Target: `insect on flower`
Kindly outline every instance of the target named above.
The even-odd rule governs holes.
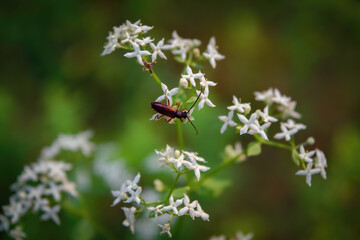
[[[183,108],[183,109],[179,111],[180,104],[176,104],[179,106],[177,108],[170,105],[170,100],[166,97],[165,97],[167,101],[167,104],[166,104],[159,102],[153,102],[151,103],[151,107],[156,111],[162,115],[156,116],[156,120],[160,119],[165,116],[169,117],[169,119],[165,121],[169,122],[174,118],[178,118],[182,123],[185,118],[189,119],[188,120],[194,128],[196,132],[196,136],[198,133],[198,131],[194,124],[191,121],[188,115],[188,114],[195,105],[199,99],[203,89],[201,89],[201,91],[196,100],[189,110],[187,108]]]

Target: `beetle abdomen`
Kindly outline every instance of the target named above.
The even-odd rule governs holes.
[[[152,102],[151,105],[152,108],[159,113],[167,116],[173,118],[175,118],[178,111],[175,107],[169,106],[160,102]]]

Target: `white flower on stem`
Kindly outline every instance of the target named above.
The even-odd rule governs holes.
[[[196,84],[195,79],[199,79],[201,78],[206,74],[201,73],[201,71],[197,72],[199,73],[194,74],[192,70],[188,65],[186,68],[186,70],[187,74],[182,74],[182,78],[188,79],[193,86],[196,87]]]
[[[254,92],[255,98],[255,100],[259,101],[263,101],[268,104],[271,104],[273,102],[274,92],[272,88],[269,88],[268,90],[261,92],[257,92],[259,91]]]
[[[7,205],[2,207],[5,215],[11,219],[11,223],[13,223],[13,224],[17,222],[22,214],[23,210],[23,206],[22,203],[13,198],[10,198],[10,205]]]
[[[169,105],[172,106],[173,102],[172,97],[173,96],[178,93],[179,89],[180,88],[174,88],[169,91],[168,87],[163,83],[161,83],[161,87],[164,93],[164,94],[158,97],[155,101],[156,102],[160,102],[166,99],[169,101]]]
[[[209,93],[209,91],[207,87],[204,91],[204,93],[200,93],[202,92],[197,90],[196,89],[197,95],[201,94],[200,97],[201,100],[200,101],[198,105],[198,110],[200,110],[204,107],[205,103],[210,107],[216,107],[216,105],[214,105],[208,97]]]
[[[22,183],[26,182],[30,180],[33,181],[37,181],[38,179],[37,173],[30,167],[25,165],[24,170],[20,176],[19,175],[18,180],[21,184]]]
[[[325,169],[327,166],[327,161],[325,155],[321,150],[317,149],[316,150],[317,162],[315,164],[315,168],[320,169],[321,177],[322,175],[323,179],[326,179],[326,173]]]
[[[124,210],[125,218],[127,218],[123,221],[123,225],[130,228],[131,232],[134,233],[135,216],[136,208],[134,207],[129,208],[123,207],[122,208],[123,212]]]
[[[260,134],[263,139],[269,141],[269,140],[265,132],[265,128],[266,129],[272,124],[269,122],[265,122],[261,127],[259,123],[256,119],[253,125],[251,125],[251,129],[247,132],[252,135],[255,134]]]
[[[43,198],[42,200],[41,198],[39,199],[34,200],[33,206],[33,210],[34,212],[38,212],[41,209],[47,206],[48,207],[50,202],[47,198]]]
[[[171,45],[170,46],[166,46],[166,48],[172,49],[172,53],[175,55],[180,55],[183,62],[185,61],[187,53],[191,48],[200,45],[201,42],[199,40],[195,39],[185,39],[179,36],[177,32],[175,31],[173,31],[172,35],[172,39],[169,40],[169,41]]]
[[[276,122],[278,121],[275,117],[269,116],[269,108],[268,110],[269,106],[268,104],[264,109],[264,111],[263,112],[259,110],[258,111],[259,115],[263,120],[265,123],[270,122]]]
[[[78,193],[76,189],[76,184],[73,182],[71,182],[67,180],[65,182],[64,180],[62,187],[61,185],[62,190],[66,192],[76,198],[78,197]]]
[[[195,216],[195,209],[197,202],[196,200],[190,203],[190,201],[189,197],[185,194],[184,195],[183,201],[184,207],[179,210],[178,216],[181,216],[187,213],[189,213],[190,217],[194,220]]]
[[[150,37],[146,37],[142,39],[135,38],[137,39],[133,40],[138,44],[143,47],[148,44],[153,42],[155,40],[150,38]]]
[[[232,120],[234,112],[235,111],[230,111],[228,114],[228,116],[221,116],[217,117],[220,118],[218,119],[224,122],[223,126],[221,128],[220,133],[223,134],[227,128],[228,126],[233,127],[235,127],[237,124]]]
[[[155,207],[148,207],[148,209],[150,212],[154,212],[156,218],[159,216],[157,215],[162,215],[163,213],[161,208],[164,206],[162,205],[162,204]]]
[[[253,233],[249,233],[245,235],[246,234],[244,234],[240,231],[239,230],[236,234],[236,240],[250,240],[252,239],[254,234]]]
[[[45,221],[50,219],[54,221],[57,225],[60,225],[60,220],[57,214],[60,210],[60,205],[55,205],[55,206],[51,208],[52,207],[46,206],[41,209],[45,212],[44,213],[41,217],[41,220],[45,220]]]
[[[30,199],[37,200],[35,199],[40,199],[44,192],[44,188],[45,188],[43,184],[40,184],[35,187],[31,186],[26,186],[27,192],[28,190],[28,194],[27,198]]]
[[[228,110],[234,111],[236,110],[241,113],[247,112],[245,111],[250,108],[250,103],[241,103],[241,99],[240,101],[234,94],[233,99],[233,103],[234,105],[226,107],[228,108]]]
[[[140,21],[141,20],[139,20],[134,23],[132,23],[128,20],[126,20],[126,23],[129,28],[135,33],[133,34],[145,33],[152,29],[154,27],[152,26],[142,25]]]
[[[216,61],[217,61],[221,60],[225,58],[225,56],[221,55],[217,50],[216,42],[215,37],[211,37],[211,38],[208,45],[207,46],[207,50],[203,54],[205,58],[209,59],[211,65],[214,69],[216,66]]]
[[[125,36],[127,36],[125,38],[121,40],[121,44],[125,44],[129,42],[129,43],[135,39],[136,37],[137,36],[132,36],[127,32],[125,32]]]
[[[315,150],[308,152],[307,150],[306,152],[303,145],[301,145],[300,148],[300,152],[299,157],[305,161],[309,163],[309,162],[313,162],[313,159],[311,157],[315,154]]]
[[[200,85],[204,87],[205,89],[209,87],[210,86],[215,86],[218,84],[212,81],[208,81],[203,75],[200,79]]]
[[[246,158],[245,154],[243,154],[243,150],[242,146],[240,142],[236,142],[233,147],[231,144],[230,146],[230,144],[225,147],[225,154],[224,159],[231,159],[236,157],[237,159],[237,161],[244,161]]]
[[[169,159],[175,156],[175,152],[173,148],[168,145],[166,145],[166,149],[163,151],[161,151],[155,150],[155,153],[161,157],[157,160],[161,163],[161,167],[162,167],[169,163]]]
[[[118,35],[111,32],[109,32],[109,34],[107,38],[107,44],[105,44],[103,52],[102,51],[101,56],[103,56],[112,53],[116,48],[119,44],[118,43]]]
[[[313,164],[314,163],[310,162],[307,164],[307,168],[304,170],[300,170],[296,172],[296,175],[299,175],[306,176],[306,182],[311,188],[311,183],[312,175],[320,173],[320,169],[314,168],[316,169],[312,169]]]
[[[167,59],[167,58],[163,52],[161,51],[163,46],[164,46],[164,38],[160,40],[157,44],[156,46],[154,43],[150,43],[150,47],[153,49],[152,58],[153,63],[156,59],[158,54],[161,58],[166,59]]]
[[[168,206],[164,206],[162,209],[162,211],[168,211],[172,210],[172,212],[176,215],[178,215],[178,211],[177,207],[181,205],[183,201],[183,199],[179,199],[174,202],[173,196],[171,194],[171,197],[169,199],[169,204]]]
[[[183,165],[190,170],[194,170],[195,175],[198,181],[200,180],[200,172],[203,171],[201,172],[207,171],[211,168],[203,165],[199,165],[195,160],[192,160],[192,163],[188,162],[184,162]]]
[[[47,195],[52,195],[54,199],[58,202],[60,201],[61,197],[61,193],[62,189],[61,186],[56,184],[56,183],[52,181],[49,183],[50,187],[44,190],[44,194]]]
[[[185,160],[186,162],[184,155],[185,154],[182,154],[178,157],[174,157],[169,159],[169,160],[173,165],[174,163],[175,168],[180,169],[180,168],[183,164]]]
[[[284,119],[290,117],[298,119],[301,118],[301,114],[295,111],[296,105],[297,104],[296,101],[290,101],[292,102],[278,106],[278,112],[279,110],[282,114],[282,118]]]
[[[168,234],[168,235],[171,239],[172,235],[170,231],[170,225],[171,224],[167,223],[162,225],[160,224],[157,225],[162,228],[162,232],[161,230],[160,235],[167,234]]]
[[[0,214],[0,232],[3,231],[8,231],[9,229],[9,222],[8,218],[3,215]]]
[[[292,135],[296,134],[298,131],[299,130],[295,129],[288,130],[282,123],[280,127],[282,131],[282,132],[275,134],[274,137],[276,139],[281,139],[285,138],[286,141],[290,141]]]
[[[239,119],[244,125],[241,129],[240,131],[240,135],[244,134],[248,132],[249,128],[252,129],[256,132],[261,131],[258,128],[258,127],[255,122],[257,122],[256,117],[257,119],[257,114],[253,112],[248,120],[244,115],[238,113],[237,115]]]
[[[284,95],[281,95],[280,91],[278,89],[274,89],[274,97],[273,95],[272,101],[285,106],[289,104],[291,100],[291,98]]]
[[[137,191],[131,190],[133,189],[128,189],[128,194],[129,192],[130,196],[126,201],[125,199],[124,203],[130,203],[134,201],[135,202],[140,205],[141,200],[139,196],[141,193],[142,189],[143,188],[139,187],[135,190]]]
[[[199,203],[197,201],[197,204],[195,214],[196,217],[201,217],[203,221],[209,221],[209,214],[208,214],[202,210],[202,209]]]
[[[132,44],[134,51],[135,52],[131,52],[124,54],[125,57],[130,58],[136,57],[140,65],[143,65],[143,61],[142,56],[147,56],[152,54],[149,51],[145,50],[140,50],[140,48],[138,44],[136,43],[132,43]]]
[[[299,123],[295,123],[295,121],[291,119],[287,119],[289,120],[285,123],[286,122],[282,123],[286,128],[290,129],[294,129],[301,130],[306,129],[306,125]]]
[[[187,80],[185,79],[187,78],[181,77],[179,82],[180,84],[183,88],[187,88],[188,86],[189,85]]]
[[[21,226],[16,226],[14,230],[13,228],[9,233],[9,237],[10,235],[13,239],[17,240],[21,240],[26,237],[26,235],[23,231]]]
[[[113,202],[111,206],[112,207],[116,205],[122,201],[123,200],[127,198],[127,194],[126,194],[128,190],[126,184],[123,184],[121,187],[121,189],[116,191],[111,191],[112,195],[116,198]]]
[[[128,190],[134,189],[132,190],[134,190],[138,188],[139,186],[137,184],[139,181],[141,176],[140,173],[140,171],[135,177],[133,181],[129,180],[126,181],[127,189]]]
[[[206,160],[203,158],[198,156],[198,153],[194,152],[190,152],[186,151],[183,150],[182,152],[188,156],[191,161],[200,162],[202,162],[206,163]]]

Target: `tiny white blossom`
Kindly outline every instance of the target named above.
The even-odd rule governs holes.
[[[196,200],[190,203],[190,201],[189,197],[185,194],[184,195],[183,201],[184,207],[179,210],[178,216],[181,216],[187,213],[189,213],[190,217],[194,220],[195,216],[195,209],[197,202]]]
[[[10,235],[13,239],[17,240],[21,240],[26,237],[26,235],[23,231],[21,226],[16,226],[14,230],[13,228],[9,233],[9,237]]]
[[[126,182],[127,188],[128,190],[132,189],[134,190],[138,188],[137,182],[138,183],[140,179],[141,176],[139,171],[139,173],[135,176],[134,180],[130,181],[132,180],[127,180]]]
[[[126,24],[131,28],[132,31],[133,29],[134,34],[145,33],[153,28],[153,26],[142,25],[139,20],[134,23],[132,23],[128,20],[126,20]]]
[[[11,219],[11,223],[13,223],[13,224],[17,222],[22,214],[23,210],[23,208],[22,203],[13,198],[10,198],[10,205],[7,205],[2,207],[5,215]]]
[[[309,163],[309,162],[313,162],[313,159],[311,157],[315,154],[315,150],[309,152],[305,151],[304,147],[302,144],[300,147],[300,155],[299,153],[300,158]]]
[[[239,119],[244,125],[241,129],[240,131],[240,135],[244,134],[248,132],[249,128],[254,130],[256,132],[260,131],[259,130],[255,122],[256,122],[257,114],[253,112],[248,120],[244,115],[238,113],[237,115]]]
[[[236,240],[251,240],[253,237],[253,233],[249,233],[245,235],[246,234],[244,234],[240,231],[239,230],[236,234]]]
[[[272,88],[269,88],[268,90],[261,92],[257,92],[259,91],[254,92],[255,98],[258,101],[263,101],[268,104],[271,104],[273,100],[274,94],[274,92]]]
[[[31,168],[29,166],[25,166],[24,169],[23,173],[18,177],[18,181],[22,183],[26,182],[30,180],[33,181],[37,181],[38,179],[37,173]]]
[[[196,91],[198,95],[201,94],[200,97],[201,100],[200,101],[198,105],[198,110],[200,110],[204,107],[205,103],[209,106],[212,107],[216,107],[216,105],[214,105],[208,97],[209,93],[209,92],[207,87],[204,91],[204,93],[200,93],[202,92],[197,90]]]
[[[263,120],[265,123],[270,122],[277,122],[278,120],[274,117],[268,115],[269,113],[268,114],[269,108],[268,110],[269,106],[268,104],[266,107],[265,107],[263,112],[259,110],[258,111],[259,115]]]
[[[133,189],[128,189],[128,194],[129,192],[130,196],[126,201],[125,199],[124,203],[130,203],[134,201],[135,202],[138,204],[140,204],[141,200],[139,196],[141,193],[142,189],[143,188],[139,187],[135,190],[137,191],[131,190]]]
[[[272,99],[272,101],[280,104],[285,106],[289,104],[291,100],[291,98],[284,95],[281,95],[280,91],[278,89],[274,89],[274,95]]]
[[[183,199],[179,199],[174,202],[174,201],[172,194],[169,200],[169,205],[167,206],[165,206],[161,209],[164,211],[168,211],[172,210],[175,215],[178,215],[178,211],[177,207],[181,205],[183,201]]]
[[[169,161],[169,159],[175,156],[175,152],[173,148],[168,145],[166,145],[166,149],[163,151],[161,151],[155,150],[155,153],[161,157],[157,160],[161,163],[161,167],[165,166]]]
[[[240,101],[234,94],[233,99],[233,103],[234,105],[226,107],[230,110],[233,111],[237,110],[238,112],[243,113],[245,112],[246,108],[249,108],[250,107],[250,103],[241,103],[241,99]]]
[[[7,217],[1,214],[0,215],[0,232],[3,231],[8,231],[9,229],[9,221]]]
[[[52,181],[49,183],[50,187],[50,188],[45,189],[44,192],[45,195],[52,195],[54,199],[58,202],[60,201],[61,197],[61,193],[62,189],[61,186],[56,184],[56,183]]]
[[[185,154],[182,154],[178,157],[170,158],[169,161],[174,164],[175,168],[180,169],[180,168],[183,164],[185,160],[186,162],[184,155]]]
[[[180,84],[183,88],[187,88],[188,86],[189,85],[187,80],[185,79],[187,78],[181,77],[179,82]]]
[[[306,170],[300,170],[296,172],[296,175],[299,175],[306,176],[306,182],[311,188],[311,183],[312,175],[319,173],[320,173],[320,169],[314,168],[316,169],[312,169],[313,163],[311,162],[310,161],[307,165],[307,166]]]
[[[160,40],[157,44],[158,45],[152,44],[154,43],[150,43],[150,47],[153,49],[152,58],[153,63],[156,59],[158,54],[161,58],[166,59],[167,59],[164,53],[161,51],[163,46],[164,46],[164,38]]]
[[[134,41],[141,46],[144,46],[150,43],[150,44],[155,40],[150,38],[150,37],[146,37],[142,39],[140,39],[136,38]]]
[[[109,32],[109,34],[107,38],[108,42],[105,44],[103,52],[102,51],[101,56],[103,56],[112,53],[116,48],[119,44],[118,43],[118,35],[111,32]]]
[[[172,106],[173,102],[172,97],[173,96],[178,93],[179,89],[180,88],[174,88],[169,91],[168,87],[163,83],[161,83],[161,87],[164,93],[164,94],[158,97],[155,101],[155,102],[159,102],[165,100],[163,99],[167,99],[169,105]]]
[[[127,188],[126,184],[123,184],[121,187],[121,189],[116,191],[111,191],[113,196],[114,197],[116,198],[113,202],[111,206],[113,207],[114,206],[121,202],[123,200],[127,198]]]
[[[288,119],[288,121],[283,123],[282,123],[286,128],[290,129],[294,129],[301,130],[306,129],[306,126],[303,124],[299,123],[295,123],[295,121],[291,119]]]
[[[48,220],[50,219],[54,221],[57,225],[60,225],[60,220],[57,214],[60,210],[60,205],[55,205],[55,206],[51,208],[52,207],[46,206],[41,209],[45,212],[44,213],[41,217],[41,220]]]
[[[186,68],[186,70],[187,74],[182,74],[182,78],[188,79],[193,86],[196,87],[196,84],[195,79],[199,79],[203,77],[205,75],[199,71],[198,73],[194,74],[192,70],[188,65]]]
[[[172,235],[170,231],[170,225],[171,224],[167,223],[162,225],[160,224],[157,225],[162,228],[162,232],[161,230],[160,235],[167,234],[168,234],[168,235],[171,239]]]
[[[317,163],[316,161],[315,168],[320,169],[321,177],[322,175],[323,179],[326,179],[326,173],[325,169],[327,166],[327,161],[325,155],[321,150],[317,149],[316,148]]]
[[[140,65],[144,65],[143,64],[142,56],[145,55],[143,56],[151,55],[151,53],[149,51],[145,50],[140,50],[140,48],[138,44],[136,43],[132,43],[132,44],[134,51],[135,52],[131,52],[124,54],[125,57],[130,58],[136,57]]]
[[[41,198],[43,199],[39,198],[41,199],[35,199],[33,207],[33,211],[36,212],[37,212],[41,209],[45,207],[48,207],[50,202],[47,198]]]
[[[199,203],[197,201],[197,204],[195,214],[196,217],[201,217],[203,221],[209,221],[209,214],[208,214],[202,210],[202,209]]]
[[[269,140],[265,132],[265,128],[266,129],[272,124],[269,122],[265,122],[261,127],[258,121],[256,119],[253,125],[251,125],[251,129],[248,132],[248,133],[253,135],[254,134],[260,134],[262,138],[268,141]]]
[[[298,119],[301,118],[301,114],[295,111],[296,105],[297,104],[296,101],[292,101],[288,103],[283,105],[278,106],[278,109],[281,113],[282,111],[282,118],[284,119],[290,117]]]
[[[123,225],[130,228],[131,232],[134,233],[135,216],[136,208],[134,207],[129,208],[123,207],[122,208],[122,209],[124,212],[126,218],[123,222]]]
[[[224,122],[223,126],[221,128],[220,133],[223,134],[227,128],[227,126],[234,127],[237,125],[232,119],[233,117],[234,111],[230,111],[228,114],[228,116],[221,116],[217,117],[220,118],[218,119]]]
[[[210,168],[206,166],[200,165],[195,161],[193,159],[192,163],[188,162],[184,162],[183,165],[190,170],[194,170],[195,175],[198,181],[200,180],[200,172],[208,171]]]
[[[282,132],[275,134],[274,137],[276,139],[280,139],[285,138],[286,141],[290,141],[292,135],[296,134],[299,131],[296,129],[288,130],[282,123],[280,127],[282,131]]]
[[[191,161],[199,162],[203,162],[206,163],[206,160],[204,158],[200,157],[199,157],[197,152],[193,152],[183,151],[185,150],[181,151],[188,156]]]
[[[148,209],[150,212],[154,212],[156,219],[160,213],[161,216],[163,213],[161,208],[163,207],[162,203],[161,205],[159,205],[155,207],[148,207]]]
[[[211,38],[208,45],[207,46],[207,50],[203,54],[205,58],[209,59],[211,65],[214,69],[216,66],[216,61],[221,60],[225,58],[225,56],[220,54],[217,50],[216,42],[215,37],[211,37]]]

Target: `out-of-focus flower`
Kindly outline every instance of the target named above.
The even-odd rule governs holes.
[[[207,50],[203,54],[205,58],[209,59],[211,65],[214,69],[216,66],[216,61],[217,61],[221,60],[225,58],[225,56],[220,54],[217,49],[215,37],[211,37],[211,38],[208,45],[207,46]]]

